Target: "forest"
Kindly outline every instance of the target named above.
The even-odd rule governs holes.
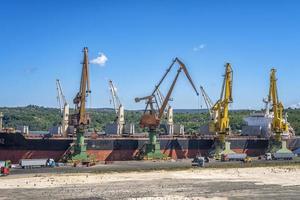
[[[60,110],[56,108],[50,108],[32,105],[24,107],[1,107],[0,110],[3,114],[3,126],[7,128],[9,127],[16,128],[19,126],[29,126],[29,129],[33,131],[47,131],[51,127],[60,124]],[[186,132],[194,132],[198,130],[200,126],[207,124],[209,120],[208,112],[204,110],[198,110],[182,109],[178,110],[174,109],[174,122],[178,124],[184,124]],[[90,129],[98,131],[104,131],[105,125],[114,121],[115,117],[115,113],[113,109],[97,108],[92,109],[88,109],[91,119]],[[241,130],[243,125],[244,125],[243,118],[254,112],[254,110],[234,110],[230,112],[230,122],[232,130]],[[288,109],[284,111],[288,113],[288,121],[294,129],[297,135],[300,135],[300,109]],[[140,131],[138,126],[142,111],[134,111],[130,110],[125,112],[125,118],[127,123],[136,123],[136,131]],[[70,111],[72,114],[73,110]]]

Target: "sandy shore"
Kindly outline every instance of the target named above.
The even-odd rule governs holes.
[[[261,198],[276,194],[277,192],[285,190],[292,190],[290,196],[276,196],[279,197],[292,199],[294,195],[300,195],[300,166],[291,166],[289,167],[244,168],[234,169],[192,169],[180,171],[162,171],[140,172],[117,173],[95,174],[91,173],[69,174],[47,174],[13,175],[0,179],[0,200],[15,198],[13,199],[20,199],[24,195],[33,199],[36,199],[42,195],[44,199],[112,199],[194,199],[213,198],[220,199],[244,197],[248,195],[255,197],[255,193]]]

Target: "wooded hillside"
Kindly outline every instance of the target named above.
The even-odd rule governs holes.
[[[53,108],[48,108],[32,105],[24,107],[18,107],[8,108],[4,107],[0,108],[0,112],[3,112],[4,115],[3,122],[4,127],[12,127],[16,128],[17,126],[28,125],[30,129],[34,131],[39,130],[47,131],[52,126],[58,125],[60,122],[60,116],[59,109]],[[199,127],[208,123],[209,118],[207,112],[192,110],[185,110],[181,109],[177,112],[175,108],[174,113],[174,119],[175,123],[181,124],[185,125],[186,131],[196,131]],[[106,124],[114,120],[114,113],[112,109],[89,109],[88,111],[90,112],[92,120],[90,127],[98,130],[99,131],[103,131]],[[244,124],[243,123],[243,118],[249,114],[255,111],[245,110],[236,110],[230,112],[231,120],[231,128],[234,130],[240,130]],[[292,110],[294,109],[288,109],[288,119],[291,124],[294,128],[297,134],[300,135],[300,109]],[[126,122],[138,124],[140,117],[142,113],[141,111],[126,111]],[[138,125],[136,127],[138,132]]]

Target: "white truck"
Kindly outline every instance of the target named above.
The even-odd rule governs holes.
[[[276,160],[293,160],[293,159],[295,156],[295,154],[291,153],[274,153],[273,155],[273,159]]]
[[[39,167],[54,167],[55,165],[55,163],[53,159],[21,159],[19,163],[22,168],[25,169]]]
[[[266,153],[265,155],[265,159],[268,160],[292,160],[297,156],[293,153],[276,153],[270,154],[272,153]]]
[[[245,161],[246,157],[247,159],[247,154],[241,153],[231,153],[229,154],[222,154],[221,157],[221,161],[225,162],[228,161]]]

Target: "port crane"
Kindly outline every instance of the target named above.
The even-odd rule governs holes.
[[[61,129],[62,135],[66,137],[67,136],[67,132],[69,121],[69,104],[67,102],[65,97],[61,86],[60,81],[58,78],[56,81],[57,94],[57,98],[60,109],[61,119]]]
[[[288,132],[288,128],[289,129],[287,121],[285,120],[283,116],[283,112],[284,108],[282,102],[279,101],[278,94],[277,86],[276,69],[271,69],[270,79],[270,83],[268,99],[269,102],[272,102],[272,109],[274,116],[272,122],[272,130],[275,134],[276,140],[280,140],[282,132]]]
[[[215,158],[219,158],[224,148],[225,144],[225,139],[227,135],[229,135],[230,130],[229,119],[229,104],[233,102],[232,93],[233,72],[230,63],[226,63],[225,66],[225,71],[221,92],[220,99],[213,105],[211,109],[212,115],[213,116],[210,121],[209,126],[209,131],[217,134],[217,137],[215,141],[215,148],[213,152]],[[227,147],[231,145],[229,144],[228,143]]]
[[[112,81],[113,80],[109,80],[109,87],[111,95],[111,101],[113,104],[116,116],[115,118],[115,122],[116,122],[118,127],[117,132],[117,134],[122,134],[124,129],[125,122],[125,118],[124,107],[121,102],[117,94],[117,90],[115,86]]]
[[[227,134],[229,133],[229,128],[230,130],[229,123],[229,104],[233,102],[232,95],[232,84],[233,72],[230,64],[228,62],[225,66],[225,73],[224,77],[223,82],[220,98],[213,106],[211,110],[213,111],[211,112],[217,116],[217,117],[210,122],[210,132],[215,132],[219,134],[222,138]]]
[[[83,59],[81,77],[79,92],[78,92],[73,100],[73,102],[75,105],[75,114],[72,114],[71,117],[70,121],[70,125],[74,126],[74,127],[76,131],[76,141],[74,147],[74,151],[72,155],[71,156],[71,160],[76,162],[81,161],[86,163],[89,158],[89,157],[86,152],[86,146],[84,137],[84,133],[87,132],[88,126],[90,123],[90,119],[89,115],[86,111],[86,102],[87,98],[91,92],[90,88],[89,71],[88,52],[88,48],[84,47],[83,51],[84,55]]]
[[[273,113],[273,117],[271,125],[271,129],[272,131],[275,135],[274,141],[270,142],[268,151],[273,153],[274,152],[287,153],[291,153],[291,151],[286,148],[286,141],[281,141],[281,137],[283,133],[288,133],[289,131],[289,125],[287,121],[287,115],[283,116],[284,108],[284,107],[278,96],[277,82],[276,73],[276,69],[272,68],[274,69],[271,69],[270,78],[270,82],[268,100],[271,104],[271,109]]]
[[[181,72],[183,71],[198,96],[199,94],[192,80],[184,63],[176,57],[171,64],[162,77],[159,82],[155,87],[152,93],[148,96],[140,98],[135,98],[135,101],[138,102],[145,100],[146,102],[146,107],[140,121],[140,126],[143,128],[148,128],[149,132],[149,141],[146,145],[145,155],[144,159],[161,159],[165,157],[160,150],[160,144],[157,140],[157,129],[159,126],[161,120],[169,101],[173,91],[175,85]],[[178,69],[177,73],[169,89],[167,94],[162,103],[162,105],[158,105],[158,100],[156,95],[155,95],[160,86],[175,64],[176,63],[180,64]],[[156,109],[154,104],[156,104]]]
[[[210,117],[213,118],[213,114],[212,110],[213,106],[213,102],[212,101],[204,89],[203,86],[200,86],[200,90],[205,103],[209,113]]]

